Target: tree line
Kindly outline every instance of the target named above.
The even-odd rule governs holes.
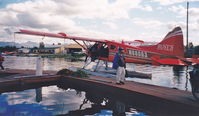
[[[5,51],[9,52],[12,52],[17,50],[18,48],[15,46],[7,46],[3,47],[0,47],[0,52],[7,52]]]

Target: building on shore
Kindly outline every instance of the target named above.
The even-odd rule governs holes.
[[[17,50],[17,53],[20,54],[27,54],[31,51],[30,50],[29,48],[21,48]]]
[[[44,48],[33,48],[31,49],[31,53],[40,54],[55,54],[55,50],[59,48],[60,47],[46,47]]]
[[[77,52],[82,52],[83,50],[83,49],[80,45],[76,44],[69,44],[71,45],[67,45],[65,48],[65,49],[67,52],[67,54],[69,54]]]
[[[36,48],[36,47],[31,49],[31,53],[40,54],[70,54],[74,52],[82,52],[82,48],[83,49],[80,45],[76,44],[72,44],[68,45],[58,45],[60,46],[53,45],[52,47],[48,47]]]

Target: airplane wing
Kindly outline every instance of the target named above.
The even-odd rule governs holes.
[[[20,29],[19,32],[14,32],[17,34],[22,34],[33,35],[40,36],[51,37],[60,38],[74,40],[86,41],[95,42],[107,42],[104,40],[98,39],[94,39],[82,37],[77,37],[68,35],[64,33],[60,33],[56,34],[52,33],[40,32],[35,31],[27,30]]]
[[[105,40],[95,39],[88,38],[82,37],[71,36],[64,33],[60,33],[56,34],[55,33],[39,32],[35,31],[27,30],[20,29],[19,32],[14,32],[17,34],[22,34],[33,35],[38,36],[51,37],[60,38],[73,40],[74,41],[78,44],[84,49],[85,49],[85,50],[89,48],[90,47],[85,44],[85,41],[90,42],[105,42],[103,43],[107,42]],[[84,45],[80,44],[78,41],[78,40],[81,41],[83,41],[84,43]]]

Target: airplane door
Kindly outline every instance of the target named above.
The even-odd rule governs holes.
[[[107,44],[105,43],[104,43],[100,46],[99,51],[99,56],[104,58],[108,58],[109,54],[109,49]]]

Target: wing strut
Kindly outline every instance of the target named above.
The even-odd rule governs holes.
[[[83,45],[78,42],[79,41],[74,40],[76,43],[86,50],[86,49]]]
[[[88,45],[84,42],[86,41],[83,41],[84,44],[88,49]]]

